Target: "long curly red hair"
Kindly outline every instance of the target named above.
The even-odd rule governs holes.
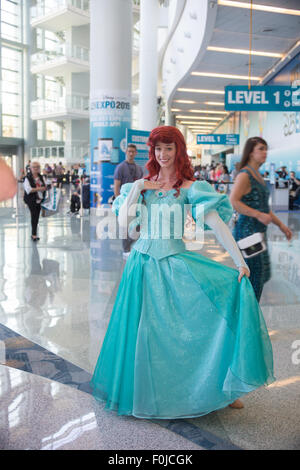
[[[148,180],[157,179],[160,171],[160,166],[155,157],[155,147],[158,142],[161,142],[166,144],[175,143],[176,147],[175,165],[176,177],[176,181],[173,187],[176,191],[176,198],[179,194],[181,185],[182,185],[184,180],[195,180],[194,176],[194,170],[190,161],[187,151],[185,140],[180,130],[172,126],[160,126],[152,129],[146,145],[150,146],[149,153],[149,159],[146,165],[149,174],[144,178]]]

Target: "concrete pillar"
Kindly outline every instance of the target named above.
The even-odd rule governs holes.
[[[96,90],[101,89],[122,90],[131,91],[132,33],[132,0],[90,0],[90,45],[91,49],[90,54],[90,88],[92,93]]]
[[[176,127],[176,123],[175,114],[170,111],[166,110],[166,114],[165,125],[172,126]]]
[[[159,6],[158,0],[141,0],[140,5],[140,53],[139,76],[139,129],[149,131],[157,126],[157,94],[158,72],[158,44],[157,40],[158,32]]]
[[[113,195],[113,175],[116,165],[125,158],[124,143],[126,136],[126,129],[131,127],[131,75],[132,63],[132,0],[90,0],[90,6],[90,135],[91,157],[91,201],[92,207],[98,207],[102,204],[106,204]]]

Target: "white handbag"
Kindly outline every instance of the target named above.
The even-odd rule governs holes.
[[[241,251],[244,258],[251,258],[267,250],[267,247],[264,233],[258,232],[253,234],[238,241],[237,242],[238,245]]]

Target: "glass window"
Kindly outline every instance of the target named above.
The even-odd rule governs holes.
[[[42,99],[43,97],[43,83],[44,79],[42,75],[36,75],[36,95],[37,99]]]
[[[62,86],[54,79],[56,78],[49,77],[45,77],[45,99],[51,101],[57,101],[58,97],[62,96]]]
[[[22,27],[21,29],[22,15],[21,0],[0,0],[1,14],[1,22],[0,27],[1,33],[1,37],[13,41],[22,42]]]
[[[57,50],[59,45],[59,41],[56,34],[50,31],[45,30],[47,31],[44,32],[45,36],[44,50],[49,51]]]
[[[42,29],[38,28],[36,28],[36,48],[39,49],[43,50],[44,48],[44,31]]]
[[[22,137],[22,117],[23,111],[22,88],[22,51],[11,47],[2,46],[0,52],[2,65],[0,77],[2,81],[1,97],[2,99],[2,135],[5,137]]]
[[[46,121],[46,140],[59,141],[61,140],[61,126],[57,123],[53,121]]]
[[[44,130],[43,121],[41,120],[37,120],[37,138],[38,140],[42,140],[44,139],[44,135],[43,128]]]

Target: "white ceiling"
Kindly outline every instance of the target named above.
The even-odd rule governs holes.
[[[300,40],[300,16],[264,12],[253,10],[252,35],[252,50],[270,52],[286,53]],[[250,24],[250,9],[222,6],[218,5],[216,19],[209,46],[236,48],[249,50]],[[207,50],[200,61],[193,66],[193,71],[243,75],[248,76],[249,70],[249,55],[209,51]],[[224,95],[208,94],[175,91],[171,108],[183,109],[185,115],[193,117],[198,115],[190,112],[191,109],[224,110],[219,106],[205,105],[205,101],[224,101]],[[180,88],[188,88],[222,90],[228,85],[248,85],[247,80],[193,76],[189,74],[180,84]],[[281,60],[277,58],[263,57],[251,55],[251,75],[262,77]],[[253,0],[257,4],[300,10],[300,0]],[[188,104],[176,103],[177,99],[192,100],[200,104]],[[249,4],[251,0],[238,0]],[[174,116],[184,114],[180,112],[174,112]],[[254,80],[251,85],[258,84]],[[207,116],[214,117],[211,113]]]

